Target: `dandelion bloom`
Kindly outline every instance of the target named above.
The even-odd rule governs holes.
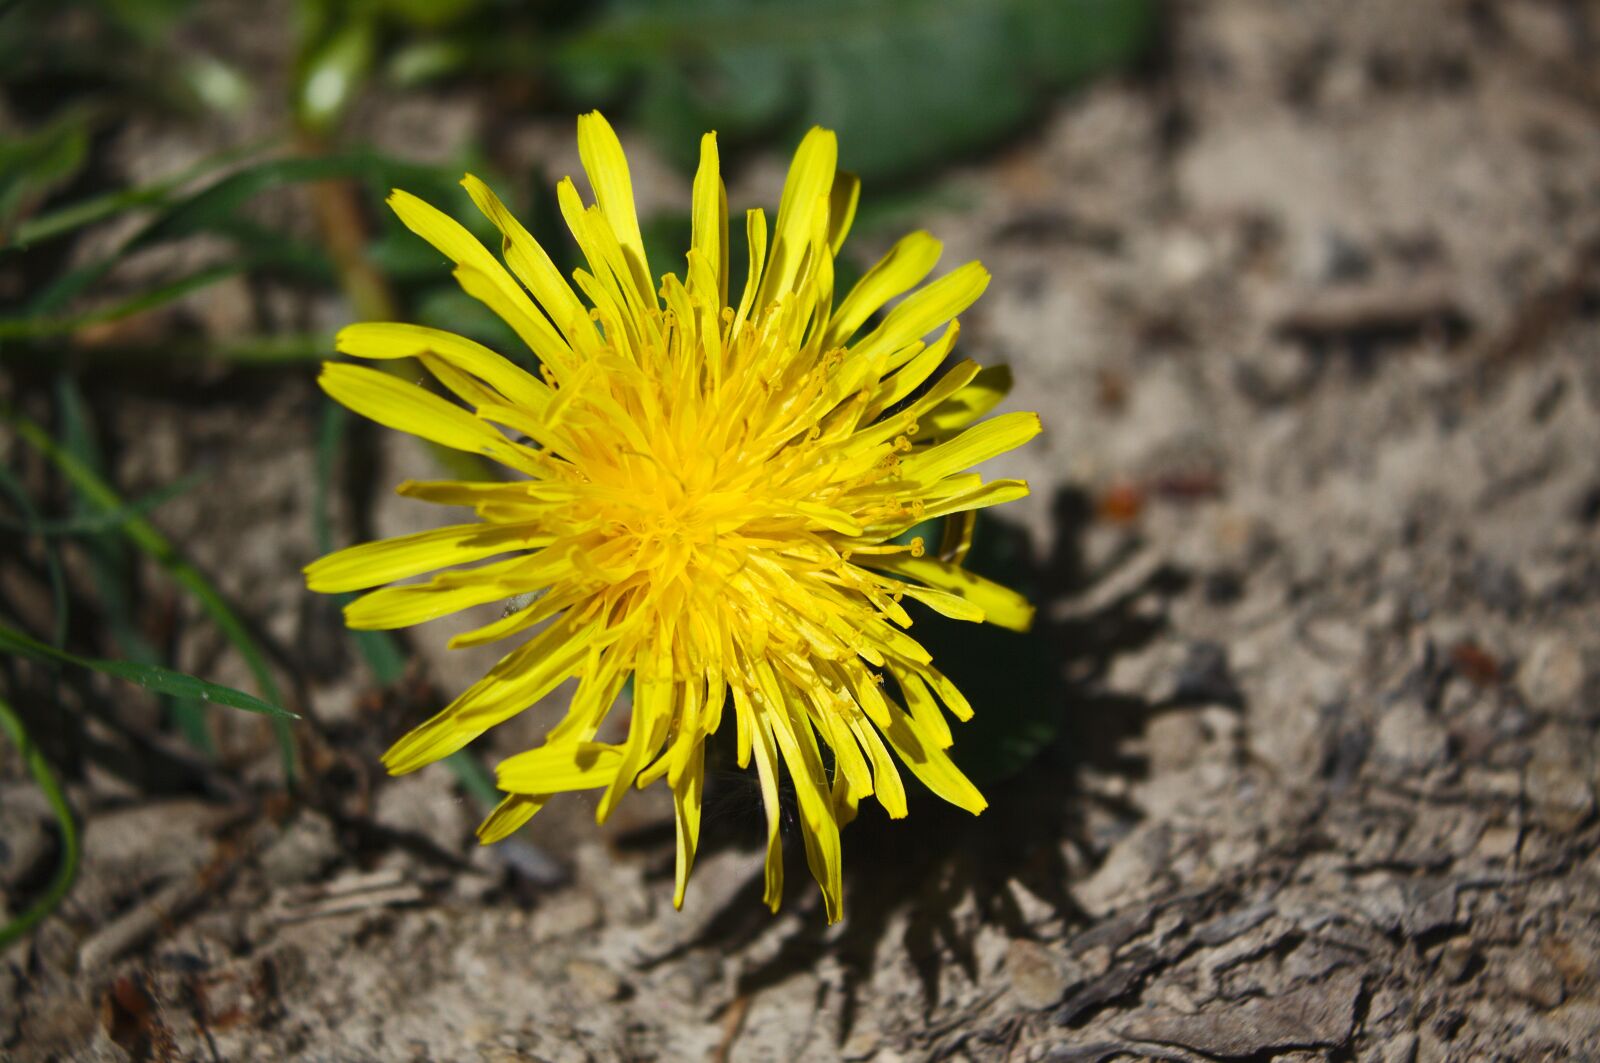
[[[755,763],[767,816],[766,901],[776,911],[781,895],[780,772],[792,779],[808,863],[834,921],[842,909],[840,827],[870,794],[895,818],[907,811],[897,760],[939,797],[977,814],[987,803],[946,754],[953,738],[943,711],[966,720],[971,707],[910,634],[905,597],[954,619],[1025,629],[1033,611],[1020,595],[961,568],[962,535],[938,558],[904,533],[937,516],[970,533],[971,512],[1025,496],[1025,482],[982,479],[972,468],[1033,438],[1040,424],[1031,412],[981,419],[1005,394],[1008,377],[964,361],[940,372],[959,334],[955,316],[979,298],[989,278],[975,261],[924,285],[942,246],[923,231],[904,237],[834,306],[834,260],[854,216],[859,183],[836,169],[836,136],[813,128],[795,154],[771,234],[762,210],[746,213],[749,266],[737,303],[730,303],[728,211],[714,134],[704,135],[692,196],[692,237],[684,271],[654,281],[637,219],[627,162],[611,126],[596,112],[578,119],[580,158],[597,202],[586,207],[569,177],[558,186],[560,210],[588,264],[568,283],[542,248],[477,177],[462,181],[475,204],[501,233],[504,265],[455,220],[401,190],[388,201],[406,225],[455,263],[458,283],[506,321],[540,361],[537,377],[476,342],[442,331],[400,323],[355,324],[338,334],[338,351],[362,359],[417,358],[462,405],[372,367],[328,362],[319,383],[337,401],[380,424],[502,463],[517,478],[493,482],[402,482],[401,496],[475,510],[477,520],[344,549],[307,567],[308,586],[324,593],[363,590],[491,557],[501,559],[371,591],[346,607],[347,624],[356,629],[397,629],[491,602],[512,602],[501,618],[451,640],[451,647],[475,646],[536,631],[440,713],[397,741],[383,761],[401,775],[447,756],[576,677],[569,709],[542,745],[500,763],[496,781],[507,795],[478,830],[484,843],[507,837],[559,792],[598,788],[602,822],[628,788],[666,778],[675,798],[677,841],[675,904],[680,905],[699,836],[706,742],[731,708],[740,767]],[[596,737],[630,675],[635,684],[626,738],[613,744]]]

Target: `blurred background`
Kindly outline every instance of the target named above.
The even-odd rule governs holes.
[[[0,727],[0,1053],[19,1059],[1100,1059],[1118,1057],[1468,1058],[1561,1053],[1600,1031],[1595,805],[1600,595],[1600,8],[1580,0],[1434,0],[1420,4],[1143,0],[733,0],[222,2],[0,0]],[[846,284],[909,229],[928,228],[947,243],[941,270],[980,257],[996,279],[962,324],[964,356],[1012,366],[1019,387],[1007,407],[1040,410],[1047,434],[995,471],[1029,478],[1035,497],[981,520],[971,566],[1030,593],[1041,619],[1029,636],[929,623],[917,631],[978,708],[953,751],[993,802],[979,822],[924,800],[898,825],[867,812],[846,834],[847,922],[829,933],[800,859],[776,920],[760,906],[758,790],[731,769],[709,783],[705,851],[684,914],[671,911],[672,815],[663,792],[635,793],[602,832],[578,794],[499,847],[477,850],[470,831],[494,792],[485,764],[536,741],[552,712],[532,711],[442,767],[390,781],[376,762],[387,743],[482,673],[494,654],[444,651],[449,623],[393,635],[345,631],[337,602],[306,592],[299,569],[328,549],[438,521],[389,493],[401,479],[492,473],[343,415],[313,384],[337,328],[353,320],[407,320],[461,332],[526,361],[518,342],[381,203],[396,185],[439,205],[497,246],[456,181],[468,170],[488,180],[566,270],[578,263],[553,202],[555,181],[578,172],[574,115],[600,107],[629,152],[647,243],[661,263],[688,247],[689,182],[701,132],[718,130],[731,209],[775,208],[790,151],[811,124],[833,128],[864,195],[840,268]]]

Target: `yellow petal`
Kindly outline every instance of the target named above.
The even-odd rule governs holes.
[[[942,364],[959,336],[960,329],[959,322],[952,320],[938,340],[907,361],[899,371],[883,380],[868,415],[870,416],[899,402],[914,391]],[[925,418],[919,416],[919,425]],[[980,369],[976,377],[983,376]]]
[[[416,625],[506,597],[509,593],[505,589],[485,585],[447,588],[419,587],[412,593],[412,588],[402,588],[408,593],[398,598],[387,589],[367,595],[346,607],[344,614],[347,626],[355,630],[393,630]]]
[[[893,298],[920,283],[934,267],[942,251],[942,243],[925,231],[915,231],[901,238],[856,284],[834,312],[823,341],[823,349],[830,349],[844,345],[869,317]]]
[[[547,742],[553,743],[571,740],[591,740],[605,716],[620,695],[629,674],[622,666],[620,654],[602,653],[597,646],[591,645],[588,651],[589,657],[565,717],[547,734]]]
[[[969,622],[981,622],[986,618],[982,608],[964,598],[946,592],[924,587],[908,586],[903,590],[906,595],[923,603],[942,615],[954,619]]]
[[[477,829],[477,836],[480,843],[486,845],[503,840],[526,824],[548,801],[550,795],[509,794],[502,800]]]
[[[637,775],[634,785],[642,789],[665,776],[671,789],[676,790],[684,772],[688,769],[690,759],[702,746],[706,731],[702,728],[700,719],[705,691],[702,683],[690,681],[685,683],[678,689],[676,719],[673,726],[674,736],[665,751],[648,767]]]
[[[928,687],[912,669],[892,668],[891,671],[900,687],[910,713],[920,732],[938,748],[947,750],[953,743],[953,735]]]
[[[720,175],[716,133],[708,132],[702,137],[699,166],[693,183],[692,200],[692,248],[700,254],[711,271],[716,287],[713,291],[694,293],[708,299],[715,298],[718,309],[727,302],[729,245],[726,189]]]
[[[827,210],[828,198],[834,182],[837,160],[837,138],[832,131],[813,126],[797,150],[786,180],[774,229],[772,258],[761,287],[758,310],[792,290],[811,240],[814,220],[818,212]]]
[[[648,306],[656,306],[655,290],[638,221],[627,160],[615,132],[600,112],[596,111],[578,117],[578,138],[580,158],[599,206],[625,257],[632,281]]]
[[[844,718],[839,713],[821,709],[814,719],[835,754],[834,776],[836,785],[842,777],[847,785],[848,796],[854,801],[871,795],[873,791],[872,774],[867,760]]]
[[[392,775],[408,773],[460,750],[485,731],[524,710],[559,685],[581,665],[594,635],[590,628],[574,632],[566,623],[558,622],[500,660],[493,669],[439,713],[401,738],[384,754],[383,763]]]
[[[592,326],[587,311],[544,249],[506,207],[486,184],[474,175],[466,174],[461,182],[476,206],[503,234],[502,252],[512,270],[532,294],[558,329],[575,345],[592,338]]]
[[[841,829],[855,820],[859,810],[859,801],[847,779],[842,773],[836,772],[832,782],[830,795],[832,802],[835,820]]]
[[[509,466],[524,469],[536,467],[528,455],[490,425],[452,403],[420,387],[380,371],[356,365],[325,363],[318,383],[332,398],[354,411],[378,423],[454,449],[482,454]]]
[[[881,324],[851,349],[855,357],[869,357],[875,354],[893,352],[925,336],[965,310],[982,294],[989,281],[988,271],[979,262],[969,262],[908,296],[886,315]]]
[[[470,407],[502,403],[506,400],[499,392],[486,385],[478,378],[457,368],[450,363],[431,353],[425,352],[418,356],[423,367],[443,386]]]
[[[942,560],[959,565],[964,562],[973,544],[976,522],[976,512],[967,510],[953,515],[944,522],[937,556]],[[958,478],[953,478],[944,482],[949,483]]]
[[[332,593],[364,589],[438,569],[515,550],[546,545],[554,539],[550,534],[524,525],[489,525],[477,523],[449,526],[349,547],[317,560],[304,569],[310,590]]]
[[[736,736],[736,764],[742,769],[748,768],[751,759],[756,717],[751,700],[751,694],[742,683],[734,683],[730,690],[735,706]]]
[[[759,209],[750,209],[746,215],[747,222],[748,264],[747,279],[730,335],[736,335],[756,307],[756,299],[764,275],[767,244],[767,230],[764,212]]]
[[[1038,414],[1030,412],[1014,412],[1001,415],[973,426],[954,438],[907,457],[900,468],[905,478],[930,483],[969,469],[1022,445],[1038,434],[1042,427]]]
[[[964,360],[949,369],[922,395],[896,414],[877,421],[855,432],[848,441],[847,448],[850,452],[876,445],[912,431],[923,412],[937,405],[967,385],[979,373],[979,367],[970,360]],[[855,364],[853,358],[845,364]]]
[[[596,811],[596,821],[601,824],[608,818],[623,794],[632,786],[640,770],[656,756],[666,737],[672,716],[672,683],[661,680],[636,677],[634,709],[627,740],[622,749],[622,758],[615,775],[601,799]]]
[[[934,691],[952,714],[962,721],[971,719],[974,711],[966,698],[951,680],[930,665],[910,665]]]
[[[402,323],[364,323],[344,327],[336,337],[336,350],[357,357],[376,359],[397,359],[433,353],[460,370],[478,377],[511,401],[541,410],[552,398],[550,386],[483,345],[445,331]]]
[[[796,792],[808,865],[823,892],[828,923],[836,922],[842,916],[842,856],[838,824],[826,776],[809,722],[790,702],[793,696],[782,691],[769,663],[762,659],[756,664],[769,710],[761,715],[772,723],[774,737],[785,761]]]
[[[775,913],[781,904],[783,884],[783,864],[781,844],[781,800],[779,794],[777,767],[777,756],[770,724],[763,720],[751,720],[749,727],[755,734],[752,742],[767,822],[767,845],[765,859],[764,903]],[[736,694],[743,694],[742,688],[735,687]],[[740,703],[736,696],[736,706]]]
[[[453,636],[447,644],[449,649],[460,649],[484,645],[524,631],[581,601],[587,595],[581,590],[565,588],[538,593],[525,607],[508,612],[497,620],[478,628]]]
[[[501,264],[471,233],[453,219],[410,193],[397,189],[391,193],[388,203],[406,226],[458,265],[456,276],[463,289],[496,312],[541,359],[568,365],[572,360],[571,349]]]
[[[858,718],[850,722],[850,728],[867,752],[873,767],[874,792],[880,804],[891,818],[904,818],[908,812],[904,787],[894,763],[876,729],[866,720]]]
[[[827,784],[796,783],[796,790],[799,798],[801,831],[809,869],[823,892],[826,918],[829,925],[838,922],[843,912],[842,859],[839,824]]]
[[[702,715],[704,708],[705,690],[703,684],[692,679],[683,683],[679,704],[678,730],[679,736],[668,753],[668,771],[667,778],[670,786],[676,791],[685,772],[690,769],[692,760],[701,756],[705,734],[709,733],[703,725]]]
[[[883,734],[905,765],[933,792],[946,801],[974,814],[981,813],[987,806],[987,802],[976,788],[929,735],[897,705],[889,701],[891,725]]]
[[[862,525],[848,514],[836,509],[816,503],[801,501],[793,504],[792,511],[806,516],[827,528],[845,535],[860,535],[863,530]]]
[[[914,558],[904,555],[861,556],[857,563],[893,573],[964,598],[980,608],[986,621],[1011,630],[1026,631],[1031,626],[1034,610],[1023,595],[957,565],[931,557]]]
[[[401,496],[441,505],[475,507],[491,502],[506,504],[535,499],[531,489],[536,485],[534,481],[507,482],[485,481],[424,481],[404,480],[396,488],[396,493]]]
[[[830,194],[828,221],[828,243],[832,254],[837,256],[852,226],[859,200],[861,185],[859,177],[853,173],[841,171],[836,174]]]
[[[370,592],[351,602],[344,610],[347,625],[358,630],[390,630],[426,622],[475,606],[540,589],[571,568],[567,550],[546,550],[528,557],[517,557],[476,568],[443,573],[424,583],[393,586]]]
[[[560,453],[568,447],[567,434],[550,418],[544,417],[523,407],[501,404],[484,404],[477,408],[476,413],[482,420],[502,425],[531,440],[545,450]]]
[[[1008,479],[993,481],[975,489],[944,497],[927,505],[922,512],[922,519],[932,519],[950,514],[1000,505],[1029,496],[1029,487],[1025,481]]]
[[[639,339],[636,329],[646,310],[658,305],[654,285],[641,290],[626,252],[600,206],[585,207],[570,179],[564,179],[557,187],[558,208],[591,267],[592,273],[577,272],[573,277],[603,316],[608,311],[630,334],[635,345]],[[613,328],[602,316],[602,325]]]
[[[496,785],[509,793],[548,794],[601,787],[611,784],[624,755],[617,746],[591,742],[576,742],[562,745],[547,745],[510,757],[496,767]]]
[[[1012,389],[1013,383],[1010,367],[1001,365],[983,368],[968,385],[930,410],[919,418],[919,431],[913,438],[919,440],[938,438],[948,435],[976,421],[1000,403]]]
[[[676,851],[674,908],[682,909],[688,877],[692,868],[699,840],[704,778],[704,742],[699,740],[694,747],[685,770],[673,791],[676,829]]]

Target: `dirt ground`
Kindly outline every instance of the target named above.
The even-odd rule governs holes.
[[[951,1061],[1592,1059],[1600,1054],[1600,823],[1600,55],[1600,10],[1551,0],[1320,3],[1234,0],[1173,5],[1164,48],[1143,72],[1062,101],[1027,139],[944,178],[938,211],[915,220],[947,239],[947,262],[979,256],[995,274],[989,293],[962,321],[967,354],[1015,368],[1013,407],[1040,410],[1047,433],[995,472],[1029,477],[1036,495],[984,529],[1040,601],[1039,631],[981,642],[994,684],[973,680],[979,714],[1065,721],[1022,773],[987,787],[992,807],[977,821],[926,802],[897,825],[866,815],[846,832],[846,922],[829,930],[800,863],[777,918],[762,907],[753,789],[734,775],[714,779],[702,856],[683,913],[671,909],[671,804],[637,793],[603,831],[576,796],[497,850],[471,844],[478,811],[443,767],[389,781],[374,763],[387,741],[481,671],[484,658],[447,654],[439,630],[415,634],[414,682],[388,698],[373,696],[326,603],[311,601],[296,573],[315,554],[310,518],[315,398],[309,374],[193,373],[182,396],[127,380],[111,412],[122,483],[163,484],[203,460],[218,486],[164,506],[158,518],[311,679],[310,798],[299,810],[249,798],[275,769],[256,720],[229,722],[223,772],[177,760],[165,792],[88,761],[70,793],[86,821],[83,876],[62,910],[0,958],[0,1052],[10,1059]],[[341,540],[414,528],[423,517],[381,487],[427,470],[426,453],[382,438],[369,518],[341,525]],[[373,103],[375,135],[479,136],[470,97]],[[4,877],[50,846],[46,812],[11,763],[3,777]],[[575,167],[567,122],[529,125],[510,141],[558,176]],[[223,682],[249,683],[214,636],[194,635],[181,664]],[[776,158],[730,188],[734,205],[775,201]],[[661,201],[688,197],[684,179],[640,162]],[[263,293],[225,288],[203,311],[223,319]],[[536,732],[519,723],[487,747],[508,752]]]

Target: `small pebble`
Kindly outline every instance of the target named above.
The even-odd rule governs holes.
[[[1069,986],[1069,973],[1064,958],[1040,943],[1024,939],[1017,939],[1010,942],[1005,961],[1005,968],[1014,996],[1026,1009],[1041,1010],[1053,1006],[1063,998]]]
[[[566,972],[569,979],[583,997],[593,1002],[600,1003],[617,1000],[624,995],[626,984],[618,974],[601,964],[582,959],[574,959],[567,964]]]
[[[1586,679],[1586,669],[1582,653],[1572,642],[1562,636],[1550,635],[1537,642],[1518,672],[1517,685],[1528,705],[1537,710],[1575,716],[1583,714],[1587,707],[1582,704],[1580,696]]]
[[[1442,725],[1418,703],[1408,700],[1392,706],[1380,719],[1375,731],[1375,749],[1380,758],[1406,769],[1426,769],[1442,763],[1448,755],[1448,736]]]
[[[1502,974],[1508,989],[1514,994],[1541,1009],[1547,1010],[1558,1006],[1565,998],[1565,986],[1561,974],[1550,960],[1537,951],[1529,949],[1508,954],[1503,957]]]

